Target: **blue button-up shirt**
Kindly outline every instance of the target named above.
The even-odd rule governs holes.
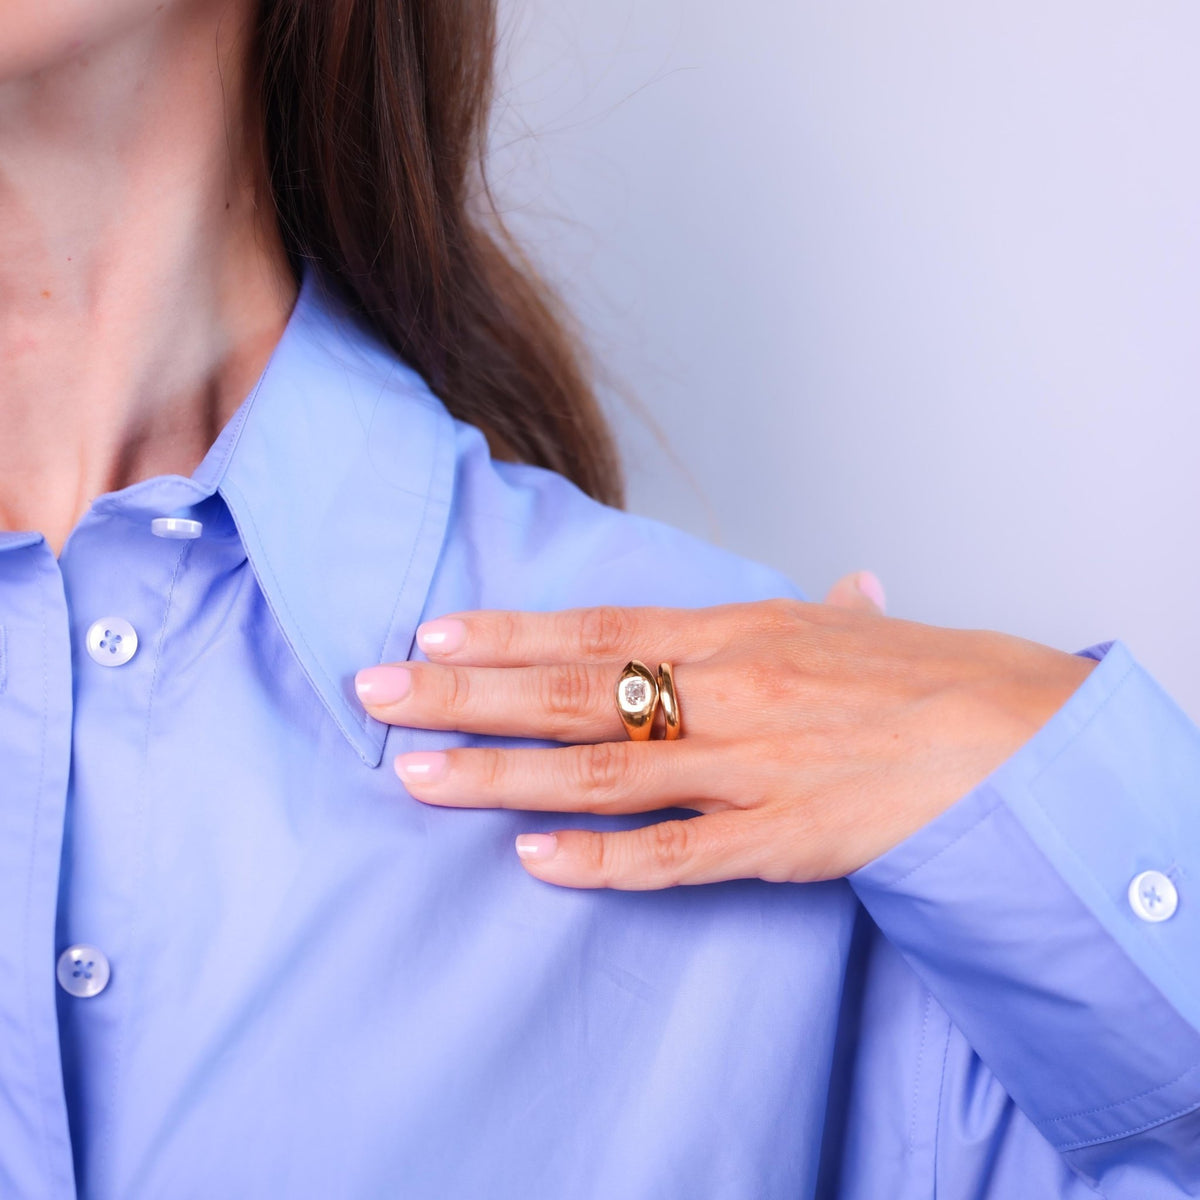
[[[419,378],[323,292],[312,268],[266,372],[191,477],[159,476],[95,499],[57,559],[37,533],[0,534],[0,1194],[5,1200],[249,1198],[645,1200],[1176,1197],[1200,1188],[1200,735],[1118,642],[1092,651],[1102,661],[1060,713],[977,790],[851,879],[804,886],[749,880],[652,892],[559,889],[528,876],[511,849],[516,832],[561,827],[626,828],[653,818],[434,808],[408,798],[387,766],[395,753],[486,739],[381,726],[362,712],[351,685],[357,667],[409,658],[420,619],[475,607],[546,609],[598,603],[696,605],[799,594],[786,578],[665,526],[598,505],[552,472],[491,460],[479,431],[452,419]],[[1148,921],[1128,892],[1131,879],[1158,870],[1178,898],[1170,920]],[[201,522],[195,539],[156,537],[150,522],[165,516]]]

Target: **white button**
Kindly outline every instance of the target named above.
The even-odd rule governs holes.
[[[160,517],[151,520],[151,531],[155,536],[173,539],[195,539],[201,536],[203,529],[203,522],[182,518]]]
[[[1139,874],[1130,882],[1128,894],[1130,906],[1138,917],[1147,922],[1158,922],[1168,920],[1175,912],[1178,905],[1178,895],[1175,885],[1165,874],[1153,869]]]
[[[110,979],[110,966],[105,954],[96,947],[86,944],[76,944],[64,950],[58,958],[56,972],[58,981],[63,990],[73,996],[84,998],[95,996],[105,989]]]
[[[136,653],[138,642],[137,633],[129,622],[119,617],[106,617],[92,624],[86,635],[86,647],[91,659],[104,666],[115,667],[127,663]]]

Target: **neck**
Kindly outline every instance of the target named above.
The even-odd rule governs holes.
[[[0,79],[0,491],[0,529],[39,529],[57,552],[94,497],[160,473],[189,474],[258,377],[285,324],[297,292],[263,187],[257,130],[244,117],[245,3],[199,1],[170,7],[114,38],[72,53],[32,74]]]

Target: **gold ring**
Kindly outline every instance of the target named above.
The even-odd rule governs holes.
[[[659,695],[665,719],[664,740],[675,740],[681,735],[681,717],[671,664],[664,662],[659,664],[658,685]]]
[[[644,663],[633,659],[625,666],[616,684],[616,702],[623,723],[630,738],[636,741],[650,740],[656,710],[659,702],[659,685],[655,676]]]

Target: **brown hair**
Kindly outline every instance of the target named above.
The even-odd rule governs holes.
[[[353,311],[364,317],[400,357],[421,374],[453,415],[483,429],[496,455],[552,468],[604,503],[622,504],[623,488],[617,452],[588,377],[584,349],[555,296],[502,225],[488,188],[483,161],[493,82],[497,24],[495,0],[260,0],[256,69],[250,77],[263,118],[266,165],[281,233],[294,270],[315,261]]]

